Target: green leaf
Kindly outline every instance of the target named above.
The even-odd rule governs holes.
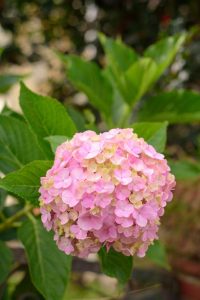
[[[193,122],[200,121],[200,94],[196,92],[183,90],[177,90],[179,91],[166,92],[159,94],[148,99],[138,113],[138,117],[139,121],[167,121],[170,123],[180,123]]]
[[[46,159],[46,155],[42,151],[38,144],[37,140],[33,134],[29,129],[25,123],[12,117],[0,115],[0,170],[5,174],[12,171],[16,170],[20,168],[26,164],[34,160],[42,159]]]
[[[3,74],[1,75],[0,76],[0,93],[4,93],[8,91],[12,86],[21,80],[24,76],[11,74]]]
[[[140,137],[144,138],[144,140],[150,144],[155,147],[155,149],[159,152],[163,152],[165,148],[167,136],[167,122],[157,123],[151,123],[145,122],[147,123],[136,123],[131,126],[135,129],[134,130],[139,136]]]
[[[38,200],[39,194],[38,190],[40,186],[40,177],[44,176],[49,168],[53,165],[51,161],[33,161],[25,166],[21,169],[17,171],[10,173],[0,180],[0,188],[2,188],[9,192],[10,192],[24,199],[25,200],[27,200],[36,205],[38,204]]]
[[[17,119],[21,121],[25,122],[25,120],[23,116],[23,115],[20,114],[12,110],[6,105],[5,105],[2,110],[1,113],[1,115],[9,116]]]
[[[110,67],[106,67],[103,71],[104,76],[105,76],[112,86],[113,90],[113,97],[112,112],[112,116],[113,124],[116,124],[114,125],[119,126],[120,123],[121,125],[121,118],[123,118],[125,111],[127,111],[129,109],[129,105],[126,103],[122,94],[123,92],[123,85],[119,78],[119,76],[117,73],[116,76],[115,76]]]
[[[100,68],[94,63],[85,61],[79,57],[73,55],[63,56],[59,55],[65,64],[67,69],[67,74],[68,78],[75,87],[86,94],[90,102],[98,109],[107,117],[109,118],[110,116],[112,105],[112,99],[113,93],[112,88],[109,82],[104,75]]]
[[[106,37],[104,34],[100,33],[99,35],[99,39],[106,54],[107,62],[110,67],[115,70],[119,72],[123,72],[127,70],[131,65],[137,61],[138,57],[137,53],[131,48],[129,47],[125,44],[119,39],[114,40],[114,39]]]
[[[56,150],[58,146],[68,140],[69,140],[69,138],[65,136],[51,136],[46,138],[45,138],[50,144],[53,152],[55,153]]]
[[[167,256],[166,250],[164,246],[159,240],[155,241],[153,245],[150,246],[147,252],[146,256],[153,262],[157,264],[157,265],[166,269],[170,269],[170,268]]]
[[[22,108],[24,115],[33,131],[35,132],[38,137],[43,139],[48,136],[57,135],[62,135],[72,137],[76,130],[74,123],[68,115],[66,110],[63,105],[56,100],[49,97],[45,97],[34,93],[27,88],[24,84],[21,84],[20,99],[20,104]],[[49,149],[49,144],[44,140],[41,142],[46,151],[50,150]]]
[[[141,97],[147,93],[152,86],[158,79],[164,71],[170,64],[185,40],[186,36],[185,33],[181,35],[172,37],[162,40],[155,44],[149,47],[144,53],[144,57],[133,60],[132,59],[133,63],[127,69],[125,68],[129,65],[125,63],[124,69],[122,68],[123,64],[123,59],[126,60],[126,56],[122,56],[120,62],[121,69],[118,65],[119,59],[116,59],[116,63],[114,64],[115,61],[113,56],[112,67],[112,76],[125,102],[126,102],[132,107]],[[105,46],[106,43],[103,36],[103,42]],[[127,58],[129,62],[129,56],[127,54]]]
[[[155,76],[156,72],[156,65],[154,61],[152,59],[148,58],[142,58],[135,63],[126,71],[124,75],[122,75],[120,79],[121,83],[121,87],[118,85],[124,97],[124,100],[132,107],[149,89],[154,81]]]
[[[11,228],[7,228],[5,231],[1,231],[0,234],[0,240],[5,241],[17,240],[17,237],[16,228],[12,227]]]
[[[127,282],[131,275],[132,271],[133,264],[133,260],[132,256],[125,256],[121,253],[116,251],[112,248],[111,247],[108,253],[105,248],[106,247],[102,247],[99,252],[99,256],[102,270],[106,275],[117,278],[121,284],[123,284]]]
[[[169,65],[171,64],[175,56],[185,41],[187,36],[186,33],[182,33],[177,35],[165,38],[152,45],[148,48],[146,50],[144,53],[144,56],[152,59],[156,62],[157,66],[156,79],[158,79]]]
[[[85,120],[82,113],[76,109],[72,106],[69,106],[67,109],[67,111],[69,115],[75,124],[77,128],[78,132],[86,131],[85,130]]]
[[[199,178],[200,178],[200,163],[198,162],[185,161],[183,160],[175,161],[171,160],[169,162],[171,169],[172,172],[177,180],[195,180]]]
[[[24,246],[27,257],[32,280],[33,283],[38,290],[44,297],[47,300],[61,300],[64,294],[69,278],[70,269],[71,265],[71,257],[66,255],[58,249],[53,238],[53,233],[45,230],[40,221],[36,219],[31,215],[29,218],[19,229],[18,235]]]
[[[5,190],[1,189],[0,190],[0,211],[3,209],[5,201],[7,196],[7,192]]]
[[[5,280],[11,270],[13,260],[13,256],[11,251],[6,245],[6,244],[1,241],[0,242],[0,284]]]
[[[25,267],[22,272],[19,273],[20,275],[17,274],[17,271],[14,275],[12,279],[12,276],[8,283],[9,295],[12,294],[12,299],[20,300],[44,300],[44,299],[41,294],[42,293],[39,293],[33,284],[31,280],[30,273],[28,270],[29,269]],[[1,300],[11,300],[10,297],[8,298],[4,298]],[[9,291],[12,289],[12,292]]]

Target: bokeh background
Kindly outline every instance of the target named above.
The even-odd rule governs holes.
[[[141,53],[148,46],[160,38],[187,30],[195,31],[194,35],[177,56],[169,70],[162,78],[157,86],[158,90],[185,88],[200,91],[200,35],[198,29],[200,18],[200,1],[196,0],[185,1],[143,0],[101,0],[97,1],[65,0],[0,0],[0,48],[4,49],[1,57],[0,74],[20,75],[31,89],[39,93],[55,97],[65,105],[75,107],[84,114],[85,118],[92,119],[92,115],[88,113],[89,104],[85,95],[76,91],[70,84],[67,79],[62,65],[56,56],[56,52],[79,54],[87,60],[94,60],[100,65],[104,64],[104,54],[97,37],[99,31],[111,37],[120,37],[126,43]],[[147,260],[136,260],[132,279],[127,288],[127,292],[123,299],[184,299],[185,290],[192,288],[186,279],[190,278],[199,292],[200,288],[200,227],[199,223],[200,209],[200,181],[197,175],[191,180],[178,182],[175,198],[164,217],[162,229],[160,234],[167,247],[172,268],[171,272],[158,268]],[[73,273],[69,292],[65,299],[121,299],[113,296],[117,290],[116,281],[100,274],[99,267],[95,260],[85,261],[75,260],[73,266]],[[200,148],[200,127],[198,123],[191,125],[171,125],[168,130],[167,153],[170,158],[180,158],[189,157],[194,162],[199,158]],[[42,299],[32,286],[27,272],[25,277],[19,275],[12,278],[10,285],[13,290],[13,299]],[[19,87],[14,76],[1,86],[0,105],[1,110],[5,104],[16,111],[20,110],[18,102]],[[16,290],[16,282],[21,280],[21,283]],[[23,266],[23,258],[19,257],[19,261]],[[200,299],[197,292],[196,300]]]

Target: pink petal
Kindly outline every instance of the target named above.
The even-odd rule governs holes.
[[[59,216],[59,220],[60,219],[62,225],[66,224],[69,220],[69,216],[67,212],[64,213]]]
[[[76,206],[79,201],[77,198],[75,198],[74,194],[70,191],[67,190],[63,192],[62,195],[62,201],[66,204],[67,204],[71,207],[72,207]]]
[[[145,227],[147,224],[147,219],[143,217],[143,216],[138,214],[137,218],[136,219],[137,226],[138,225],[141,227]]]
[[[81,216],[80,216],[77,223],[78,223],[79,227],[84,230],[87,231],[93,229],[99,230],[103,225],[103,223],[100,217],[91,215],[89,214],[85,214]]]

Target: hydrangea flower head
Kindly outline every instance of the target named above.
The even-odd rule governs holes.
[[[72,139],[61,144],[56,151],[54,165],[47,172],[46,176],[41,178],[40,201],[42,221],[46,229],[55,231],[54,238],[59,248],[67,254],[83,257],[87,257],[91,253],[97,253],[102,245],[106,246],[107,250],[111,247],[127,256],[133,255],[144,256],[150,244],[156,239],[161,216],[168,201],[172,200],[172,191],[175,186],[175,180],[163,155],[159,153],[150,145],[136,135],[132,129],[113,129],[98,135],[93,130],[75,134]]]

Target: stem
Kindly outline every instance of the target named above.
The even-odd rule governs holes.
[[[127,124],[128,125],[129,124],[129,120],[131,111],[129,106],[127,105],[125,108],[124,112],[120,121],[120,128],[125,128]]]
[[[13,226],[14,223],[23,216],[27,214],[32,208],[32,206],[28,204],[23,208],[23,209],[19,211],[14,215],[8,218],[1,224],[0,225],[0,232],[5,230]]]
[[[108,119],[107,122],[108,128],[111,129],[115,127],[111,119]]]
[[[105,122],[108,128],[109,129],[115,128],[114,127],[114,123],[113,125],[112,117],[110,116],[108,117],[103,114],[102,113],[102,118]]]
[[[3,222],[4,220],[5,222],[6,218],[3,213],[4,212],[0,211],[0,218],[1,218]]]

